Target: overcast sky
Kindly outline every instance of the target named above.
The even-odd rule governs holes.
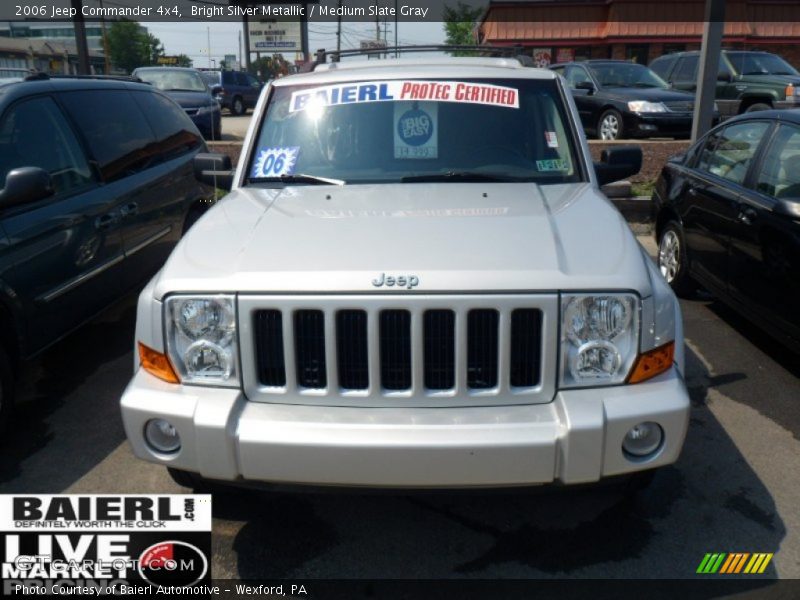
[[[239,54],[239,35],[242,31],[242,23],[219,22],[205,23],[168,22],[166,23],[145,22],[141,23],[163,43],[167,55],[186,54],[192,59],[195,67],[211,67],[208,54],[209,36],[211,56],[217,63],[227,54]],[[444,43],[444,31],[442,22],[400,22],[398,32],[399,44],[427,44]],[[375,24],[345,21],[342,25],[342,49],[357,47],[361,39],[375,39]],[[336,49],[336,23],[316,22],[310,24],[310,49],[312,53],[319,48]],[[389,46],[394,44],[394,21],[388,23],[388,34]],[[295,57],[285,56],[291,60]]]

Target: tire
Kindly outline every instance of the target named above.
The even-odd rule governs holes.
[[[9,357],[2,346],[0,346],[0,432],[4,431],[13,412],[14,406],[14,394],[15,388],[13,374]]]
[[[618,140],[622,138],[624,133],[624,126],[622,116],[616,109],[609,109],[604,112],[598,121],[597,128],[597,135],[598,139],[608,141]]]
[[[233,100],[231,106],[231,111],[233,115],[240,116],[246,114],[246,107],[242,98],[237,96]]]
[[[689,268],[685,240],[681,225],[675,221],[669,221],[661,231],[658,242],[658,256],[657,261],[659,271],[676,294],[681,297],[691,297],[696,290],[696,286],[689,276]]]
[[[764,103],[758,102],[760,103],[755,103],[747,107],[747,109],[743,112],[747,113],[759,111],[770,110],[773,108],[770,104]]]

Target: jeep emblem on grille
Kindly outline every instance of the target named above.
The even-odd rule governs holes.
[[[394,276],[381,273],[378,278],[372,280],[373,286],[378,287],[406,287],[406,289],[412,289],[419,284],[419,278],[414,275],[400,275]]]

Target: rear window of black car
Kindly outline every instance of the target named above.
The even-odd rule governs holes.
[[[202,139],[195,126],[185,112],[170,99],[160,94],[142,91],[143,92],[132,92],[133,97],[145,115],[155,134],[157,145],[154,151],[163,160],[168,160],[195,149],[202,145]]]

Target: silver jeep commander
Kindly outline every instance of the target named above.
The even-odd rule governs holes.
[[[598,185],[638,172],[642,151],[626,146],[606,151],[603,162],[593,165],[570,93],[557,75],[502,58],[424,58],[319,64],[313,72],[279,79],[262,92],[235,172],[220,155],[198,156],[195,167],[201,180],[231,185],[232,191],[197,222],[138,298],[136,371],[120,402],[125,429],[137,457],[164,465],[183,486],[209,480],[351,486],[416,487],[515,486],[553,482],[584,483],[670,464],[677,459],[687,430],[689,401],[683,379],[683,338],[680,309],[674,295]]]

